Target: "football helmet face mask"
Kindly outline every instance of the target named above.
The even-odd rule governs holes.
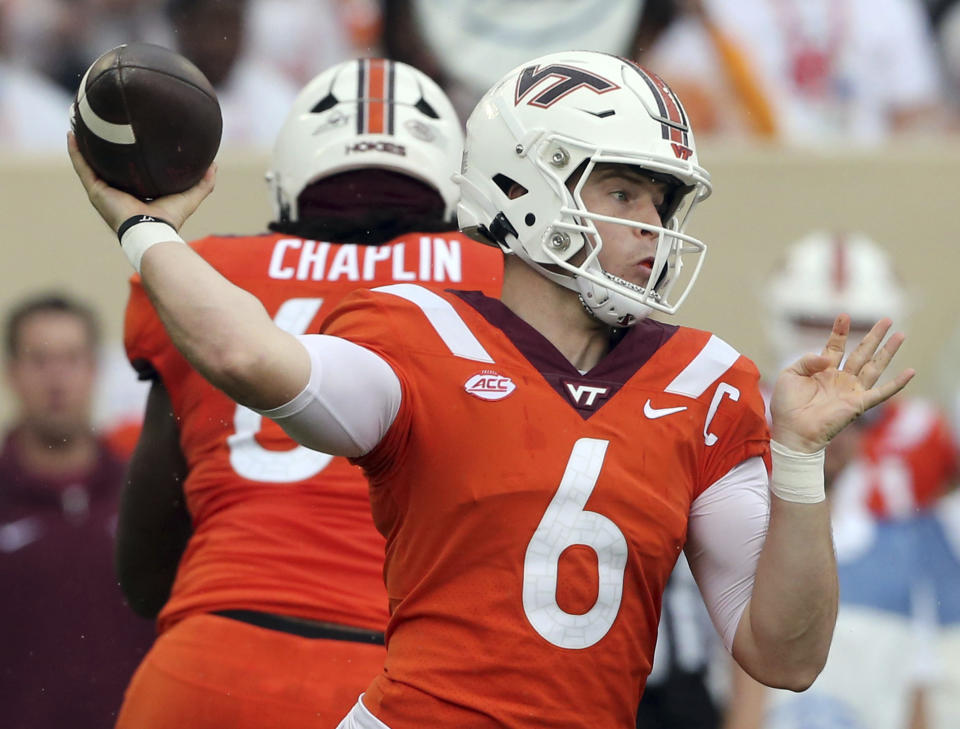
[[[581,51],[549,54],[512,70],[483,97],[470,117],[461,173],[455,177],[462,191],[457,215],[463,231],[520,257],[547,278],[578,293],[589,312],[611,326],[628,326],[655,310],[674,314],[690,291],[702,264],[707,245],[683,232],[694,207],[712,192],[708,174],[698,163],[693,135],[680,101],[659,77],[624,59],[602,53]],[[593,169],[600,164],[630,165],[672,184],[672,199],[660,226],[622,218],[608,218],[588,210],[580,194]],[[646,286],[640,286],[606,273],[598,259],[604,243],[594,223],[598,221],[651,231],[657,238],[656,257]],[[691,267],[682,286],[678,286],[684,266]],[[581,174],[572,189],[568,185],[574,172]]]
[[[890,317],[901,328],[908,309],[908,297],[889,254],[867,236],[858,233],[814,232],[789,246],[781,264],[768,280],[764,299],[768,316],[768,334],[779,366],[786,366],[807,352],[820,352],[837,315],[847,313],[851,318],[851,330],[865,332],[883,317]]]
[[[298,197],[307,186],[320,179],[342,172],[359,169],[378,168],[399,172],[426,183],[438,191],[445,204],[445,215],[451,218],[460,192],[451,177],[460,165],[463,137],[460,121],[449,99],[434,81],[418,70],[404,63],[375,58],[346,61],[323,72],[308,83],[297,97],[277,138],[267,179],[275,221],[286,222],[299,220]]]

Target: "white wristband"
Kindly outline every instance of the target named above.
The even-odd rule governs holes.
[[[121,247],[135,270],[140,274],[142,257],[149,248],[158,243],[165,242],[172,242],[185,243],[171,224],[165,221],[145,215],[129,218],[120,228],[118,232]]]
[[[811,453],[796,452],[771,439],[772,474],[770,486],[772,493],[782,500],[798,503],[817,503],[825,500],[824,470],[824,449]]]

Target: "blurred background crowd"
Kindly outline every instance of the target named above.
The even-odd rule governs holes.
[[[122,260],[89,263],[89,251],[67,259],[58,272],[20,259],[43,260],[50,237],[104,237],[68,175],[64,144],[68,107],[85,70],[97,56],[123,42],[142,39],[178,50],[199,66],[216,88],[224,116],[222,202],[198,216],[196,233],[263,225],[267,206],[250,211],[246,186],[228,177],[232,159],[243,180],[256,176],[300,87],[324,68],[348,58],[380,55],[413,64],[440,82],[464,119],[485,89],[507,70],[532,57],[567,48],[595,49],[633,58],[665,78],[685,103],[719,198],[696,223],[716,246],[680,323],[717,330],[760,364],[767,378],[840,308],[862,307],[864,318],[899,313],[919,347],[906,349],[900,365],[918,367],[917,399],[889,409],[836,446],[828,482],[835,485],[842,593],[837,640],[825,681],[863,680],[850,691],[875,695],[879,719],[838,721],[831,693],[813,691],[805,704],[767,694],[717,659],[690,576],[679,570],[664,612],[669,643],[659,651],[649,694],[666,707],[689,707],[704,685],[717,709],[693,719],[650,707],[640,726],[742,729],[956,729],[960,727],[960,518],[954,433],[960,425],[960,335],[952,335],[960,298],[949,273],[958,261],[954,181],[960,158],[960,0],[0,0],[0,159],[4,166],[0,307],[5,315],[5,388],[0,399],[7,437],[0,451],[0,593],[0,707],[16,694],[42,705],[67,670],[48,661],[55,648],[69,658],[71,680],[96,675],[97,692],[83,691],[41,726],[67,726],[86,702],[114,704],[153,631],[127,610],[118,616],[119,594],[111,589],[111,533],[124,460],[132,450],[146,393],[120,352],[119,315],[124,305]],[[90,572],[77,573],[71,560],[29,554],[48,535],[58,535],[51,550],[64,557],[86,553]],[[13,494],[31,493],[31,509],[13,508]],[[36,240],[23,241],[24,218],[30,218]],[[5,187],[14,179],[27,190],[19,198]],[[104,662],[116,667],[115,676],[92,671]],[[666,674],[675,668],[682,678],[666,685]],[[846,235],[864,229],[871,239]]]
[[[590,48],[632,57],[663,74],[685,101],[700,138],[755,137],[793,144],[875,144],[899,134],[956,133],[960,128],[960,4],[952,0],[535,0],[52,0],[2,0],[0,14],[0,147],[8,150],[60,150],[64,109],[89,63],[106,50],[128,40],[144,40],[175,48],[193,60],[216,86],[225,113],[225,146],[269,147],[296,92],[318,70],[351,56],[378,54],[408,62],[432,75],[452,96],[461,114],[468,112],[483,91],[506,70],[529,57],[564,48]]]

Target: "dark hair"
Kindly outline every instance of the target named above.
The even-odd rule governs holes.
[[[268,227],[273,231],[314,239],[357,244],[378,245],[410,232],[443,232],[457,230],[454,220],[445,218],[445,202],[439,192],[431,186],[406,174],[381,168],[371,167],[338,173],[311,183],[298,196],[298,221],[291,221],[281,212],[281,220],[271,222]]]
[[[91,349],[95,349],[99,346],[101,334],[98,318],[88,305],[62,294],[53,292],[27,298],[14,306],[7,316],[5,328],[5,344],[7,357],[16,358],[22,326],[27,319],[35,314],[50,313],[59,313],[71,315],[80,320],[86,328]]]

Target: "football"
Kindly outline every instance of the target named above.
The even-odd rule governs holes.
[[[117,47],[101,55],[85,73],[71,108],[70,119],[79,149],[86,161],[103,180],[142,199],[151,199],[186,190],[200,180],[218,152],[222,129],[221,111],[214,89],[202,72],[182,55],[160,46],[143,43],[129,43]]]

